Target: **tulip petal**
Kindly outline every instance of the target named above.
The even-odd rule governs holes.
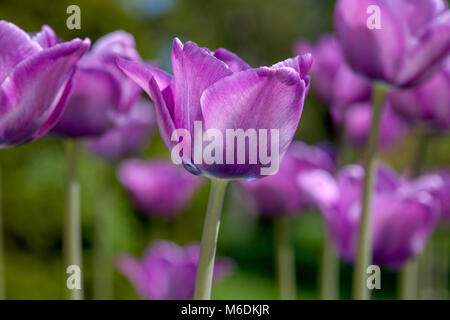
[[[447,10],[446,12],[439,16],[408,50],[408,54],[405,58],[405,63],[397,77],[397,83],[405,85],[411,85],[419,83],[437,71],[442,64],[442,61],[450,54],[450,10]]]
[[[309,71],[311,68],[313,62],[313,58],[311,54],[307,53],[300,56],[295,56],[297,57],[287,59],[278,63],[274,64],[271,68],[275,69],[283,67],[288,67],[292,68],[297,72],[299,73],[301,79],[305,80]],[[308,85],[309,83],[309,79],[307,83]]]
[[[118,66],[122,69],[122,71],[140,86],[150,97],[154,103],[155,107],[159,132],[166,147],[170,150],[172,145],[171,136],[175,129],[173,118],[173,105],[172,90],[169,85],[171,77],[163,71],[153,67],[146,65],[142,63],[119,58],[117,61]]]
[[[90,44],[89,40],[83,41],[76,39],[70,42],[60,44],[43,51],[24,61],[15,68],[13,72],[2,84],[0,90],[0,101],[2,101],[2,117],[0,121],[1,132],[0,137],[10,145],[24,143],[30,140],[30,136],[37,139],[36,132],[41,135],[47,132],[58,118],[68,94],[67,90],[78,60],[87,50]]]
[[[214,57],[226,63],[229,68],[234,72],[237,72],[251,68],[247,63],[234,53],[228,50],[223,48],[218,48],[214,53]]]
[[[296,130],[302,112],[304,99],[306,94],[305,81],[301,80],[298,73],[291,68],[283,67],[277,69],[263,68],[245,70],[224,78],[205,90],[201,98],[201,107],[206,129],[216,129],[221,131],[225,138],[226,129],[253,129],[257,131],[261,129],[279,129],[279,155],[283,155],[286,151]],[[250,174],[247,170],[259,171],[260,167],[256,165],[220,165],[216,172],[246,176],[246,172]]]
[[[395,15],[391,9],[388,1],[358,0],[340,0],[337,4],[335,11],[335,20],[336,34],[345,54],[348,63],[358,72],[366,75],[374,79],[385,80],[393,80],[399,71],[400,66],[404,57],[406,48],[405,35],[407,31],[401,20]],[[381,29],[369,29],[367,25],[368,18],[367,9],[374,4],[380,8]]]
[[[53,29],[46,25],[44,25],[41,30],[40,32],[33,36],[32,40],[36,42],[44,49],[46,49],[54,46],[58,43],[58,39]]]
[[[204,90],[219,80],[233,73],[224,62],[214,57],[207,51],[198,47],[194,42],[188,42],[183,45],[179,39],[175,38],[173,43],[172,58],[173,74],[172,87],[174,98],[174,102],[177,107],[174,111],[174,122],[176,127],[186,129],[193,133],[194,120],[202,121],[202,113],[200,105],[200,97]]]
[[[15,25],[11,23],[1,20],[0,23],[0,48],[2,49],[2,53],[0,56],[0,85],[10,73],[11,73],[16,66],[18,64],[27,58],[37,53],[42,50],[36,42],[32,41],[29,35]]]

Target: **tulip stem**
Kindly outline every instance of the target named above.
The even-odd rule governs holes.
[[[211,296],[211,291],[217,242],[224,197],[228,180],[211,179],[211,187],[206,215],[205,218],[201,242],[200,251],[196,277],[194,297],[195,300],[210,300]]]
[[[276,252],[276,262],[277,276],[279,287],[279,294],[280,300],[296,300],[296,287],[295,264],[295,256],[294,249],[291,242],[290,235],[290,221],[288,217],[280,217],[274,219],[274,236]]]
[[[67,295],[70,300],[79,300],[83,299],[82,276],[82,252],[81,227],[80,192],[80,187],[77,174],[77,146],[75,141],[67,139],[66,144],[66,159],[67,163],[66,182],[66,207],[64,221],[64,238],[65,268],[65,272],[69,272],[67,282],[66,280]],[[79,274],[68,266],[75,266],[80,272]]]
[[[1,184],[2,180],[1,170],[1,166],[0,169],[0,300],[4,300],[5,298],[5,288],[4,267],[4,258],[3,239],[3,217],[1,192],[2,191]]]
[[[331,241],[326,237],[324,241],[322,252],[321,262],[320,279],[320,295],[322,300],[335,300],[339,299],[339,260],[336,254],[332,245]]]
[[[113,297],[113,271],[111,266],[112,264],[112,248],[107,239],[112,239],[110,232],[110,227],[108,223],[108,218],[113,219],[112,212],[106,212],[104,205],[98,205],[94,217],[94,250],[93,254],[94,270],[94,300],[111,300]]]
[[[361,219],[358,238],[357,249],[357,255],[355,259],[355,264],[353,278],[353,299],[360,300],[365,300],[369,299],[369,292],[366,285],[366,271],[371,262],[372,254],[372,220],[371,216],[372,206],[372,197],[376,178],[377,160],[377,151],[380,123],[384,100],[387,89],[382,83],[374,83],[372,93],[372,98],[373,112],[368,141],[366,148],[365,173],[363,191]]]
[[[407,261],[399,276],[398,298],[402,300],[416,300],[418,297],[418,288],[419,266],[419,257],[417,257]],[[420,176],[426,158],[429,136],[424,127],[420,126],[418,129],[417,145],[412,156],[412,162],[410,170],[410,175],[414,178]]]

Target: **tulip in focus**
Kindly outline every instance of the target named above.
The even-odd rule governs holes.
[[[152,243],[144,254],[140,261],[128,255],[124,254],[119,257],[117,261],[117,267],[130,281],[138,294],[142,299],[161,300],[184,300],[193,299],[196,272],[199,254],[199,244],[191,244],[184,247],[179,246],[173,242],[160,240]],[[222,280],[231,274],[234,268],[234,264],[229,258],[218,258],[215,264],[214,277],[215,282]]]
[[[372,232],[372,241],[373,263],[395,269],[399,269],[410,259],[418,255],[422,251],[427,240],[434,229],[440,217],[440,208],[439,199],[433,194],[441,187],[442,181],[437,175],[421,177],[421,179],[433,180],[437,183],[418,186],[417,181],[409,181],[400,177],[395,173],[386,167],[380,166],[377,172],[374,193]],[[364,169],[358,165],[351,165],[342,169],[335,178],[327,172],[322,170],[317,170],[299,177],[298,181],[303,190],[310,193],[321,210],[333,243],[343,259],[349,262],[354,261],[357,244],[357,235],[360,223],[361,209],[361,199],[364,175]]]
[[[191,139],[201,138],[206,130],[217,130],[225,140],[227,130],[267,130],[276,129],[279,133],[278,149],[270,155],[273,161],[280,161],[273,158],[276,154],[282,156],[287,150],[299,123],[304,101],[309,87],[309,78],[307,74],[312,63],[311,55],[305,55],[286,60],[269,67],[252,68],[236,55],[225,49],[219,49],[213,52],[206,48],[201,48],[192,42],[183,43],[177,38],[173,41],[172,59],[173,77],[161,70],[147,66],[140,62],[119,59],[118,63],[124,72],[148,93],[155,105],[160,134],[170,152],[183,139],[173,135],[176,129],[186,130]],[[184,165],[190,172],[223,179],[253,179],[261,177],[261,168],[266,166],[259,157],[253,164],[249,159],[250,150],[244,149],[245,160],[243,164],[237,163],[238,143],[231,145],[227,139],[215,153],[223,152],[221,160],[208,164],[195,156],[199,146],[206,148],[203,141],[191,143],[192,151],[188,148],[182,150],[182,160]],[[223,160],[229,148],[235,153],[231,164]],[[203,127],[196,131],[194,122],[198,122]],[[258,146],[259,155],[262,147]]]
[[[43,26],[41,31],[32,37],[14,24],[1,20],[0,27],[0,147],[9,147],[24,144],[39,138],[45,134],[55,125],[64,109],[73,85],[73,78],[77,63],[90,46],[89,39],[82,40],[77,39],[67,42],[58,43],[57,38],[53,30],[47,26]]]
[[[144,213],[150,216],[161,218],[173,218],[182,213],[182,211],[190,202],[195,192],[203,184],[203,179],[190,174],[186,172],[181,168],[172,164],[168,161],[161,160],[147,161],[131,159],[121,163],[118,169],[118,176],[119,180],[131,196],[137,208]]]
[[[101,136],[97,138],[89,139],[86,143],[87,148],[93,153],[103,159],[110,162],[114,162],[137,154],[147,146],[150,142],[154,125],[154,116],[152,104],[143,99],[141,99],[134,105],[121,125],[112,129]]]

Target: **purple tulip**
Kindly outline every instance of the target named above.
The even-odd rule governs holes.
[[[408,181],[399,177],[388,168],[382,166],[378,169],[374,197],[372,223],[372,237],[373,259],[374,263],[396,269],[401,267],[407,260],[420,253],[439,219],[440,206],[434,194],[436,185],[431,184],[425,188],[417,186],[415,181]],[[364,170],[360,165],[351,165],[341,170],[335,178],[323,170],[312,171],[299,177],[298,182],[303,190],[310,193],[323,213],[331,238],[342,258],[348,261],[353,261],[357,245],[357,236],[360,218],[362,190]],[[426,179],[437,179],[431,176]]]
[[[174,218],[188,205],[193,195],[203,182],[203,179],[186,173],[182,168],[178,167],[167,161],[161,160],[151,161],[133,160],[125,160],[118,168],[118,177],[121,183],[129,193],[133,199],[136,207],[144,213],[159,218]]]
[[[194,122],[201,122],[200,135],[210,128],[217,131],[226,138],[226,130],[249,129],[259,130],[264,129],[277,129],[279,134],[279,149],[276,150],[280,156],[284,154],[292,140],[298,124],[309,85],[308,72],[312,62],[310,54],[283,61],[271,67],[252,68],[235,54],[223,49],[219,49],[213,52],[206,48],[201,48],[192,42],[182,43],[176,38],[173,43],[172,58],[173,77],[158,69],[149,67],[141,63],[119,59],[118,63],[124,72],[133,79],[148,93],[155,104],[159,131],[167,148],[171,151],[180,141],[172,141],[172,135],[176,129],[184,129],[195,140],[199,132],[194,129]],[[196,151],[194,140],[191,155],[187,155],[188,151],[183,149],[182,162],[191,173],[229,179],[252,179],[261,177],[261,168],[265,167],[260,158],[254,163],[250,163],[247,152],[245,164],[240,164],[234,157],[232,164],[215,162],[211,164],[193,158]],[[224,155],[231,149],[236,157],[237,142],[233,148],[228,140],[221,146]]]
[[[407,90],[397,91],[389,95],[389,99],[393,107],[412,121],[417,122],[423,122],[428,124],[432,131],[445,131],[450,129],[450,59],[447,59],[442,69],[431,78],[421,85],[415,88]]]
[[[343,120],[343,124],[347,138],[354,146],[362,147],[366,144],[368,137],[368,132],[371,124],[373,109],[371,103],[356,103],[347,107],[348,110],[346,112]],[[380,147],[385,148],[390,147],[406,135],[410,127],[407,121],[393,110],[388,101],[384,106],[381,118],[379,141]]]
[[[450,224],[450,170],[443,170],[439,172],[438,173],[442,179],[443,183],[440,194],[441,206],[441,221],[448,225]]]
[[[142,150],[148,145],[152,134],[154,123],[154,118],[153,107],[151,103],[142,99],[133,106],[123,124],[107,132],[103,135],[97,138],[93,138],[86,142],[86,146],[91,152],[108,161],[113,162],[138,154]]]
[[[40,32],[31,37],[14,24],[1,20],[0,26],[0,147],[7,147],[19,145],[35,140],[47,133],[55,124],[63,111],[72,87],[73,76],[78,60],[88,49],[90,45],[89,39],[83,40],[77,39],[57,44],[57,38],[51,27],[43,26]]]
[[[130,280],[139,296],[143,299],[160,300],[184,300],[193,298],[195,280],[199,254],[199,244],[192,244],[182,247],[170,241],[156,241],[149,246],[141,261],[124,254],[119,257],[117,265],[119,270]],[[230,275],[234,268],[234,264],[230,259],[224,258],[220,258],[216,260],[214,270],[214,281],[219,281]]]
[[[411,86],[423,81],[436,71],[450,51],[450,11],[445,0],[338,0],[335,11],[335,22],[336,34],[348,62],[355,71],[373,80],[383,81],[396,86]]]
[[[340,69],[344,64],[344,58],[339,44],[333,35],[328,34],[323,36],[318,41],[316,45],[304,40],[301,40],[295,43],[293,48],[294,54],[299,55],[311,53],[314,58],[314,63],[311,68],[312,89],[324,104],[331,105],[333,101],[333,96],[334,81]]]
[[[339,44],[333,35],[324,35],[315,46],[305,41],[299,41],[294,48],[295,53],[299,54],[308,51],[312,52],[315,61],[311,71],[312,89],[329,108],[333,122],[336,127],[343,127],[348,141],[353,145],[360,147],[366,143],[372,117],[371,94],[371,84],[367,79],[356,73],[346,64]],[[391,108],[388,101],[383,109],[379,143],[382,148],[389,147],[405,135],[409,127],[406,121]]]
[[[88,137],[93,137],[101,135],[117,126],[138,98],[141,90],[118,69],[115,63],[116,57],[124,57],[132,59],[140,59],[136,50],[133,36],[123,31],[116,31],[101,38],[93,45],[92,50],[81,59],[74,80],[74,89],[63,114],[53,131],[61,135],[73,138]]]
[[[241,184],[244,188],[251,196],[258,210],[262,215],[272,217],[285,214],[290,215],[300,214],[311,206],[311,200],[302,191],[297,183],[297,176],[315,169],[321,169],[333,172],[335,168],[335,161],[326,150],[321,147],[310,146],[298,141],[294,141],[291,145],[284,157],[281,163],[278,173],[255,181],[242,181]]]

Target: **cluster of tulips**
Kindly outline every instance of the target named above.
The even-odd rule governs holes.
[[[294,57],[267,67],[254,68],[235,54],[223,48],[213,50],[174,38],[171,58],[173,74],[166,73],[153,62],[144,61],[136,50],[133,35],[118,30],[101,38],[91,46],[89,39],[64,42],[46,25],[39,33],[29,34],[10,22],[0,20],[0,147],[16,147],[53,133],[67,141],[67,188],[64,239],[65,265],[81,265],[79,186],[76,167],[77,149],[81,144],[99,157],[118,165],[117,178],[129,194],[138,210],[158,218],[176,218],[190,202],[197,189],[209,178],[211,189],[201,242],[183,247],[169,241],[162,240],[152,243],[140,262],[126,253],[117,258],[117,267],[131,282],[143,299],[210,299],[212,282],[229,274],[238,266],[227,258],[215,259],[224,196],[229,182],[235,183],[254,204],[261,216],[273,218],[280,299],[296,299],[294,253],[289,233],[290,219],[316,207],[322,214],[326,227],[328,254],[325,269],[335,266],[332,252],[336,251],[342,259],[354,265],[353,294],[354,299],[368,299],[367,266],[374,264],[401,272],[404,283],[402,297],[416,298],[412,284],[418,280],[412,266],[436,227],[450,221],[450,171],[446,168],[423,168],[425,141],[448,132],[450,125],[450,11],[445,0],[338,0],[335,9],[335,34],[324,35],[315,45],[301,39],[294,44]],[[194,121],[202,121],[205,130],[214,129],[225,134],[226,129],[277,129],[279,133],[279,171],[265,177],[260,170],[268,164],[260,160],[219,164],[198,163],[186,149],[181,156],[182,164],[178,166],[165,159],[131,159],[147,146],[156,122],[161,138],[170,153],[179,142],[173,136],[174,130],[183,129],[195,136]],[[333,124],[341,136],[339,148],[325,142],[312,146],[294,140],[310,86],[313,92],[329,109]],[[394,145],[414,129],[419,134],[417,155],[411,157],[411,167],[401,173],[377,161],[378,150]],[[372,5],[379,6],[381,27],[373,29],[367,26],[367,8]],[[348,148],[365,151],[360,163],[347,163],[345,153]],[[69,290],[70,298],[82,299],[82,287]],[[152,101],[141,98],[142,89]]]

